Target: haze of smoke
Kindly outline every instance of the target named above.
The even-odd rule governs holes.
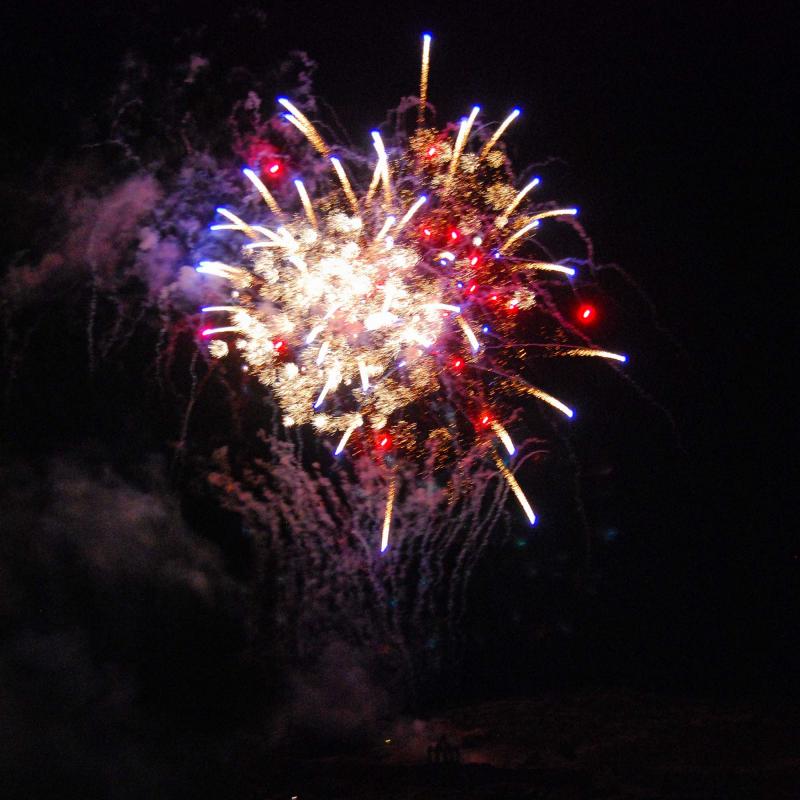
[[[41,470],[17,463],[2,465],[0,564],[0,604],[3,634],[0,652],[0,764],[5,796],[68,796],[73,790],[86,797],[182,796],[189,787],[202,790],[203,777],[219,787],[229,738],[238,735],[244,702],[258,705],[268,687],[258,688],[262,668],[253,662],[252,613],[244,587],[227,575],[218,553],[184,526],[174,499],[164,489],[163,469],[156,465],[145,467],[141,487],[125,481],[104,465],[90,466],[82,459],[61,459]],[[243,698],[236,682],[256,691]]]

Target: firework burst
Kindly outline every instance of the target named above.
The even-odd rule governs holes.
[[[514,494],[531,525],[537,519],[513,471],[517,449],[505,424],[522,396],[533,397],[571,418],[573,410],[527,378],[524,361],[513,349],[522,313],[536,308],[541,276],[566,280],[576,273],[572,267],[543,259],[534,237],[542,224],[568,220],[578,214],[575,208],[531,208],[537,177],[518,189],[499,141],[521,112],[515,108],[489,137],[476,135],[477,105],[452,132],[427,125],[427,99],[431,38],[425,35],[416,131],[387,147],[378,131],[371,132],[376,161],[359,192],[343,161],[326,142],[311,120],[288,99],[280,98],[286,124],[296,127],[330,167],[328,187],[312,198],[302,179],[293,180],[295,199],[281,205],[256,171],[245,169],[244,174],[264,200],[270,215],[265,224],[247,222],[225,207],[217,210],[226,221],[214,228],[242,232],[247,238],[240,263],[201,262],[198,271],[230,282],[231,305],[205,306],[203,313],[218,321],[203,330],[215,358],[237,349],[250,372],[275,395],[285,426],[309,424],[334,442],[337,456],[351,446],[374,454],[387,470],[387,495],[379,548],[384,551],[389,543],[393,507],[399,493],[397,458],[415,458],[434,446],[453,456],[465,445],[481,444]],[[625,360],[625,356],[566,341],[562,327],[557,338],[539,343],[551,354]]]

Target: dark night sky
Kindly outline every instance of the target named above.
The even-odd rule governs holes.
[[[647,629],[653,616],[676,613],[678,632],[664,634],[664,657],[674,657],[688,645],[697,654],[686,669],[701,669],[704,639],[717,649],[712,674],[742,671],[744,685],[760,690],[776,675],[789,686],[793,667],[784,655],[795,638],[800,553],[789,492],[792,441],[797,430],[781,397],[794,337],[781,329],[794,312],[786,308],[794,262],[776,211],[788,168],[791,141],[786,116],[792,104],[789,14],[778,5],[656,2],[587,4],[575,2],[451,3],[441,5],[318,3],[263,3],[269,32],[234,42],[219,18],[237,4],[139,2],[130,6],[90,1],[78,4],[35,2],[7,5],[2,13],[2,200],[12,204],[28,167],[69,154],[81,140],[80,121],[93,116],[117,83],[119,62],[129,47],[155,62],[169,62],[176,37],[201,25],[220,28],[220,59],[267,69],[292,49],[303,49],[319,62],[316,90],[336,110],[351,134],[370,129],[401,95],[416,92],[420,31],[434,33],[431,92],[440,120],[456,118],[477,102],[496,120],[517,104],[525,111],[511,146],[517,163],[554,157],[555,195],[580,207],[582,220],[595,242],[598,262],[617,262],[641,284],[679,347],[652,333],[626,345],[636,383],[674,415],[676,431],[648,401],[628,396],[624,406],[631,432],[597,414],[597,441],[620,466],[616,517],[630,537],[612,575],[620,598],[642,602],[638,628]]]

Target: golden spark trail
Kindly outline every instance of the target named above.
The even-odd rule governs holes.
[[[500,247],[500,253],[505,252],[511,245],[530,231],[539,227],[540,223],[538,219],[537,219],[530,222],[515,233]]]
[[[381,167],[381,179],[384,192],[384,196],[386,207],[390,208],[392,204],[392,197],[388,159],[387,153],[382,139],[378,131],[372,131],[372,135],[374,146],[378,154],[379,158],[378,162]]]
[[[497,452],[493,449],[493,456],[498,469],[509,485],[509,486],[523,509],[531,525],[534,525],[536,521],[536,516],[519,484],[513,474],[507,467]]]
[[[448,170],[447,178],[445,184],[445,189],[449,188],[452,183],[453,177],[455,173],[457,165],[463,150],[468,140],[470,131],[478,114],[480,111],[480,107],[474,106],[469,116],[466,120],[462,120],[459,130]]]
[[[296,126],[303,132],[317,151],[324,157],[328,157],[329,149],[320,135],[309,119],[286,98],[279,98],[278,102],[286,108],[296,119],[300,124]]]
[[[356,419],[345,431],[337,447],[334,452],[334,455],[339,455],[343,450],[353,432],[363,425],[363,419],[359,414]]]
[[[426,33],[423,37],[423,45],[420,84],[420,89],[417,124],[420,129],[424,126],[427,100],[430,54],[431,36]]]
[[[541,212],[533,215],[527,218],[526,222],[538,221],[545,218],[563,216],[573,216],[578,214],[578,208],[561,208],[559,209],[554,209]]]
[[[218,213],[230,220],[238,229],[243,231],[249,238],[254,239],[258,238],[253,228],[236,215],[222,207],[216,209]]]
[[[375,239],[376,243],[382,241],[388,232],[390,228],[394,225],[396,221],[396,217],[392,215],[388,215],[383,225],[380,230]]]
[[[427,196],[422,196],[415,201],[415,202],[408,210],[399,223],[396,228],[394,234],[395,235],[401,231],[421,206],[427,202]]]
[[[353,212],[357,216],[359,213],[359,208],[358,201],[353,191],[349,180],[339,159],[333,156],[330,159],[342,186],[344,193]]]
[[[516,449],[510,436],[504,427],[500,423],[493,419],[490,424],[495,433],[501,440],[506,448],[507,452],[512,456],[516,453]]]
[[[202,331],[202,336],[209,336],[220,333],[235,332],[241,332],[244,330],[239,326],[222,326],[224,327],[209,328]]]
[[[251,169],[245,168],[242,173],[248,178],[258,191],[265,202],[270,209],[276,216],[280,216],[281,210],[275,199],[261,180]]]
[[[294,181],[294,183],[300,197],[306,215],[310,223],[315,230],[318,227],[315,213],[307,191],[302,181],[298,179]]]
[[[611,360],[615,360],[623,363],[627,362],[627,356],[607,351],[588,348],[575,348],[563,351],[558,355],[570,356],[593,357],[598,357]]]
[[[380,551],[384,553],[388,546],[393,507],[395,496],[397,479],[396,475],[392,475],[389,486],[384,518],[381,540]]]
[[[496,220],[496,227],[501,228],[507,224],[510,216],[525,196],[540,183],[540,178],[536,178],[530,182],[520,191],[509,205]]]
[[[464,333],[472,349],[473,353],[477,353],[480,348],[480,345],[473,331],[463,316],[460,316],[455,319]]]
[[[526,394],[530,395],[550,405],[560,411],[565,415],[571,419],[574,415],[574,411],[556,398],[540,389],[526,384],[523,385],[517,384],[517,388]]]
[[[240,275],[245,275],[245,270],[225,264],[221,262],[201,261],[199,267],[195,270],[198,272],[208,274],[227,279]]]
[[[571,277],[576,274],[576,269],[557,264],[546,262],[527,262],[517,265],[521,268],[526,268],[543,271],[553,271],[565,274]]]
[[[497,130],[490,139],[486,142],[479,155],[480,158],[485,157],[502,135],[508,127],[520,114],[520,110],[515,108],[501,124]]]

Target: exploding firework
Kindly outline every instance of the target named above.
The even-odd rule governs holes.
[[[243,171],[263,199],[270,214],[265,224],[245,221],[226,207],[217,209],[226,222],[212,227],[245,234],[240,263],[201,261],[198,271],[229,282],[231,302],[201,309],[214,322],[203,330],[212,356],[223,357],[237,350],[250,373],[271,390],[281,411],[283,426],[309,425],[331,441],[336,456],[353,447],[359,454],[370,453],[387,475],[383,526],[375,534],[382,552],[389,546],[393,512],[403,474],[399,461],[427,458],[433,449],[444,466],[475,446],[498,469],[531,525],[537,518],[514,474],[518,452],[507,426],[522,397],[533,397],[571,419],[573,410],[533,381],[518,332],[527,328],[521,320],[539,311],[543,280],[570,280],[576,269],[548,259],[535,240],[541,225],[574,219],[577,208],[531,207],[538,177],[518,188],[499,140],[521,112],[515,108],[488,138],[475,128],[481,110],[476,105],[455,129],[438,130],[426,123],[431,38],[424,36],[416,131],[387,143],[373,130],[374,166],[360,181],[361,160],[346,166],[346,156],[329,145],[306,114],[289,100],[280,97],[285,123],[299,130],[329,167],[328,182],[311,195],[300,176],[293,181],[295,196],[289,204],[266,184],[285,167]],[[535,344],[550,355],[589,356],[625,362],[624,356],[572,341],[563,323],[551,337]],[[586,323],[595,314],[585,306],[578,316]]]

